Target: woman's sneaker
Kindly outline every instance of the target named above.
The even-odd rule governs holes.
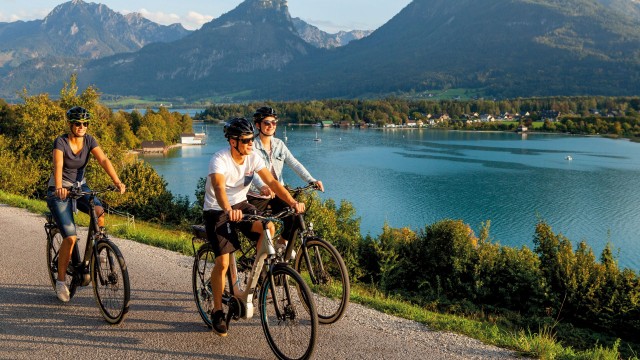
[[[65,282],[63,281],[58,281],[57,279],[56,284],[56,294],[59,300],[63,302],[68,302],[70,299],[70,293],[68,288]]]
[[[227,329],[224,312],[221,310],[217,310],[219,311],[212,312],[211,315],[212,326],[214,331],[218,335],[223,337],[227,335]]]

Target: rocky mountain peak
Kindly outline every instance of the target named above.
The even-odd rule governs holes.
[[[292,31],[294,29],[286,0],[246,0],[239,4],[236,8],[214,20],[210,23],[204,25],[203,28],[214,26],[227,26],[231,24],[240,22],[253,24],[268,23],[276,25],[284,25]]]

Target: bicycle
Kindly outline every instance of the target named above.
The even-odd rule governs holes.
[[[112,189],[85,192],[79,187],[72,187],[67,196],[73,200],[86,195],[90,197],[90,223],[85,245],[84,255],[81,259],[78,243],[79,239],[75,243],[72,251],[71,260],[66,272],[65,280],[70,292],[70,299],[74,296],[79,286],[87,286],[92,282],[94,295],[98,306],[103,317],[109,324],[117,324],[122,322],[129,309],[130,293],[130,285],[127,268],[123,256],[118,248],[98,226],[94,200],[99,193]],[[55,291],[58,272],[58,256],[63,237],[51,213],[46,214],[47,221],[44,226],[47,237],[46,253],[51,284]]]
[[[281,222],[279,218],[293,212],[290,208],[281,213],[270,217],[245,214],[242,221],[261,221],[265,229],[265,236],[259,249],[252,246],[231,256],[227,276],[227,283],[222,297],[223,309],[226,314],[227,329],[231,320],[250,319],[254,314],[254,296],[258,293],[257,302],[263,332],[272,351],[280,359],[309,359],[313,353],[316,343],[318,320],[315,306],[310,290],[299,274],[287,264],[277,261],[272,237],[266,226],[270,222]],[[200,316],[208,327],[213,328],[209,315],[213,307],[213,297],[210,280],[211,272],[215,264],[215,255],[207,240],[205,228],[201,225],[192,225],[193,234],[192,243],[195,257],[192,272],[192,281],[194,298]],[[196,242],[204,242],[197,251]],[[249,255],[255,251],[255,256]]]
[[[299,249],[296,253],[293,267],[306,281],[313,293],[320,324],[331,324],[337,322],[344,314],[348,306],[350,291],[350,284],[348,271],[343,259],[335,247],[327,241],[315,235],[312,223],[305,223],[304,214],[293,214],[289,216],[295,216],[294,223],[295,232],[284,251],[278,258],[282,261],[290,263],[297,238],[300,244]],[[296,200],[306,191],[319,189],[314,182],[302,187],[288,189]]]

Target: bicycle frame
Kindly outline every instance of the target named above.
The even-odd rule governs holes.
[[[312,223],[307,224],[304,218],[304,214],[293,214],[296,230],[293,237],[288,242],[283,255],[282,260],[287,263],[293,260],[291,257],[296,241],[296,237],[300,239],[300,251],[308,269],[313,269],[306,244],[307,238],[314,236]],[[310,189],[318,189],[314,184],[309,184],[304,187],[294,188],[296,189],[290,189],[293,193],[294,198],[298,198],[299,194]],[[319,266],[321,272],[324,272],[324,264],[320,261]],[[314,272],[310,272],[311,281],[315,282]]]
[[[263,222],[265,237],[262,242],[260,248],[256,249],[256,254],[254,262],[249,274],[245,280],[246,284],[245,289],[235,293],[235,285],[239,282],[235,255],[230,256],[230,260],[229,267],[227,271],[227,276],[230,286],[230,296],[226,298],[223,294],[223,303],[228,303],[232,302],[234,298],[240,301],[241,307],[244,311],[236,315],[245,319],[249,319],[253,317],[253,296],[259,281],[262,270],[265,265],[271,266],[270,260],[275,257],[276,252],[273,244],[273,240],[269,231],[264,220]],[[232,314],[228,314],[230,317]]]
[[[291,213],[292,210],[286,210],[272,217],[266,217],[258,215],[252,215],[246,214],[242,221],[261,221],[263,225],[263,231],[265,235],[260,247],[256,249],[253,264],[245,280],[245,288],[242,290],[235,286],[239,283],[238,274],[238,269],[235,255],[230,256],[229,265],[226,276],[229,286],[229,293],[223,293],[222,299],[222,303],[228,305],[231,309],[235,309],[236,301],[238,306],[236,312],[230,310],[227,315],[227,325],[232,317],[237,320],[238,318],[249,319],[254,316],[253,297],[255,290],[259,285],[263,271],[270,277],[271,283],[274,283],[272,272],[273,267],[279,263],[276,258],[276,252],[273,243],[273,237],[267,226],[269,222],[278,221],[279,217]],[[202,234],[196,233],[192,241],[197,239],[204,240]],[[277,296],[272,287],[271,292],[273,300],[278,301]],[[277,315],[280,319],[283,315],[280,312],[278,308],[276,308]],[[194,244],[194,255],[198,255]]]
[[[69,196],[78,197],[86,195],[90,195],[89,203],[90,209],[89,213],[90,219],[90,223],[88,229],[88,233],[85,242],[85,247],[84,256],[81,258],[78,243],[79,237],[74,244],[68,269],[70,269],[75,274],[82,275],[82,281],[77,284],[81,286],[86,286],[91,283],[90,273],[89,269],[90,263],[94,253],[97,253],[97,248],[99,241],[96,237],[100,230],[97,221],[98,217],[95,208],[95,197],[97,192],[93,191],[87,192],[82,191],[78,188],[74,188],[70,192]],[[45,226],[45,230],[49,239],[51,238],[51,230],[57,227],[52,215],[47,216],[48,223]],[[78,281],[76,277],[74,275],[74,281]]]

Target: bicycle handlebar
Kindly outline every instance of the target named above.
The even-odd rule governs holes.
[[[319,190],[319,187],[316,182],[311,182],[306,185],[307,186],[292,188],[286,187],[289,192],[292,193],[297,194],[311,189],[312,190]]]
[[[81,187],[75,186],[68,188],[67,198],[76,199],[86,195],[94,196],[94,197],[101,193],[109,191],[120,191],[114,185],[110,185],[106,187],[98,190],[83,191]],[[55,198],[56,196],[54,195],[50,198]]]
[[[111,185],[108,186],[102,189],[97,190],[83,191],[81,187],[74,187],[70,189],[67,196],[71,198],[78,198],[87,195],[96,196],[97,194],[109,191],[120,191],[115,186]]]
[[[243,217],[241,221],[260,221],[267,222],[271,221],[280,222],[282,218],[286,217],[290,215],[295,214],[295,209],[291,208],[292,207],[287,207],[282,211],[276,214],[272,214],[268,216],[259,215],[257,214],[243,214]]]

